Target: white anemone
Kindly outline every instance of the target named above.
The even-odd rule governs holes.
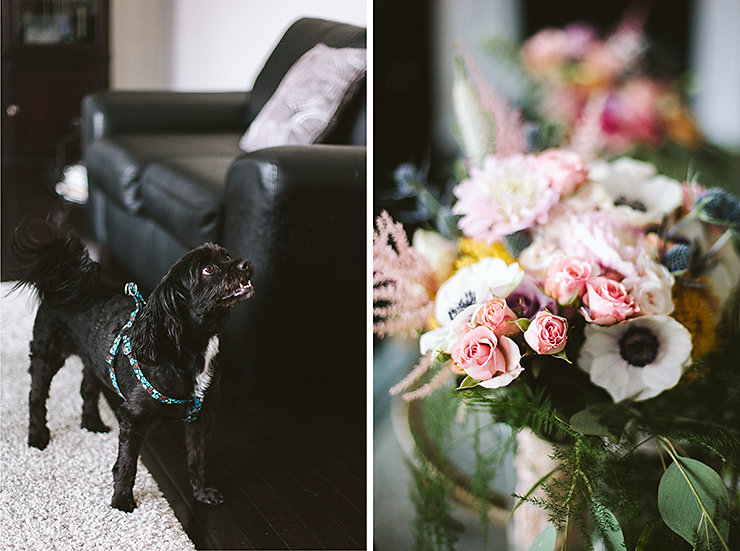
[[[683,196],[682,187],[679,182],[664,176],[656,174],[656,169],[652,164],[628,158],[621,158],[610,163],[604,162],[594,163],[590,168],[591,180],[601,185],[606,192],[617,213],[632,224],[641,225],[660,222],[664,216],[672,212],[682,204]]]
[[[654,397],[677,384],[685,369],[691,363],[691,334],[677,320],[664,315],[656,315],[635,318],[610,326],[588,324],[585,329],[585,340],[577,364],[588,373],[593,383],[607,390],[616,403],[626,399],[644,400]]]
[[[524,272],[518,263],[507,265],[505,261],[499,258],[487,257],[474,264],[462,267],[456,273],[440,286],[435,299],[435,316],[438,323],[443,326],[447,325],[460,313],[472,304],[478,304],[494,297],[506,298],[519,284],[523,278]]]
[[[487,257],[474,264],[462,267],[439,288],[435,301],[435,318],[441,327],[423,334],[420,339],[420,349],[422,354],[435,350],[449,353],[459,340],[464,330],[465,323],[469,322],[479,305],[495,296],[504,298],[517,288],[525,273],[517,263],[508,265],[500,258]]]

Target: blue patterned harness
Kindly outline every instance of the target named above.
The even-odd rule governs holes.
[[[135,299],[136,306],[129,316],[129,320],[124,325],[116,337],[106,358],[110,380],[115,390],[122,399],[126,399],[119,387],[114,368],[114,360],[118,352],[119,347],[122,343],[122,352],[127,358],[138,380],[152,397],[163,404],[171,405],[188,404],[187,412],[184,421],[189,422],[195,421],[203,401],[200,397],[196,396],[189,400],[174,399],[166,396],[157,391],[144,375],[137,360],[133,357],[130,337],[123,333],[131,328],[138,313],[145,303],[135,283],[130,282],[125,285],[125,293]]]

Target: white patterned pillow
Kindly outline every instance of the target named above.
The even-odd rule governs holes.
[[[272,97],[265,104],[240,140],[239,147],[247,152],[268,147],[293,144],[310,144],[318,142],[331,130],[341,109],[352,97],[366,73],[366,48],[335,48],[319,43],[298,59],[285,75]]]

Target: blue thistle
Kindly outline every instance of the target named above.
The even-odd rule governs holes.
[[[702,221],[717,225],[728,226],[734,228],[740,228],[740,200],[728,192],[720,188],[711,188],[704,193],[696,202],[694,206],[698,216]]]
[[[681,273],[688,269],[691,261],[691,245],[684,243],[675,243],[672,247],[665,255],[662,262],[671,273]]]

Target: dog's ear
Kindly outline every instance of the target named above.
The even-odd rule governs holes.
[[[146,305],[139,314],[139,318],[132,329],[132,340],[140,360],[155,364],[161,354],[176,354],[181,345],[183,330],[183,325],[181,309],[185,298],[175,284],[162,282],[152,293]]]

